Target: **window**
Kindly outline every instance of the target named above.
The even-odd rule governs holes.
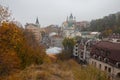
[[[111,52],[107,51],[105,53],[106,56],[110,55],[110,53]]]
[[[99,68],[101,69],[101,64],[99,64]]]
[[[104,70],[107,71],[107,67],[106,65]]]
[[[108,63],[109,60],[106,58],[104,58],[104,62],[107,63]]]
[[[94,64],[93,60],[92,63],[93,64]]]
[[[118,68],[120,68],[120,62],[118,65]]]
[[[76,53],[75,53],[76,55],[78,54]]]
[[[117,42],[120,42],[120,40],[117,40]]]
[[[120,78],[120,71],[118,74],[117,72],[117,77]]]
[[[80,57],[83,58],[83,56]]]
[[[95,65],[96,67],[96,63],[95,61]]]
[[[93,58],[95,58],[96,60],[97,57],[94,53]]]
[[[77,48],[76,51],[78,50]]]
[[[119,69],[120,67],[120,62],[117,62],[116,65]]]
[[[81,52],[81,55],[83,55],[83,52]]]
[[[101,49],[100,53],[101,52],[102,55],[104,52],[105,51]]]
[[[111,68],[108,68],[108,72],[111,72]]]
[[[98,58],[98,60],[100,60],[101,62],[102,59],[100,55]]]

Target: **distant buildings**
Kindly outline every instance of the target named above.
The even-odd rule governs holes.
[[[40,29],[40,26],[38,18],[37,17],[36,22],[35,24],[31,23],[27,23],[25,26],[25,29],[33,33],[35,37],[36,40],[40,43],[42,39],[42,37],[41,32],[44,31],[41,27]]]
[[[77,33],[78,36],[80,36],[80,31],[85,28],[88,27],[89,27],[89,22],[85,21],[80,22],[76,22],[76,17],[74,17],[71,13],[69,17],[67,17],[66,21],[64,21],[61,28],[63,37],[75,37]]]
[[[72,14],[70,14],[69,18],[68,16],[65,22],[63,22],[61,29],[63,31],[63,35],[62,33],[63,37],[71,37],[71,34],[73,34],[75,30],[75,22],[76,24],[75,16],[74,18]]]
[[[60,35],[61,32],[61,28],[59,26],[55,25],[50,25],[44,28],[44,29],[46,32],[46,34],[50,34],[50,33],[54,32]]]
[[[52,47],[62,47],[60,48],[64,47],[62,45],[63,37],[61,35],[61,28],[56,25],[50,25],[44,28],[45,31],[45,35],[42,40],[41,43],[45,45],[47,48]]]
[[[63,48],[63,47],[62,43],[63,39],[61,36],[56,34],[57,35],[54,35],[50,36],[51,45],[49,46],[54,47],[58,47]]]
[[[112,42],[117,42],[118,43],[119,42],[120,44],[120,34],[118,33],[116,33],[118,34],[115,33],[111,34],[109,37],[108,35],[108,40]]]
[[[90,65],[92,65],[99,69],[103,71],[106,71],[108,73],[108,77],[113,80],[120,80],[120,44],[119,42],[103,41],[98,41],[95,39],[96,40],[92,39],[94,40],[90,39],[79,39],[81,40],[77,41],[76,45],[74,46],[73,53],[74,56],[79,59],[79,62],[83,64],[88,63]]]
[[[80,38],[82,39],[78,40],[74,46],[73,51],[73,56],[77,58],[78,58],[80,63],[89,63],[90,55],[90,53],[92,45],[96,43],[97,42],[99,42],[93,38],[94,39],[90,38],[92,39],[86,38]]]
[[[90,26],[90,23],[87,21],[83,21],[79,22],[76,22],[76,29],[80,31],[81,31]]]

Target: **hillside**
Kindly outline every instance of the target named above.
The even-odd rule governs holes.
[[[90,22],[90,26],[88,30],[93,31],[99,31],[103,33],[103,36],[107,36],[111,34],[112,33],[120,33],[120,12],[116,12],[118,13],[111,14],[107,16],[105,16],[102,18],[97,19],[93,20]]]
[[[71,59],[72,60],[65,61],[61,62],[63,61],[58,61],[54,63],[45,64],[39,65],[33,65],[29,67],[28,67],[24,70],[19,73],[17,73],[13,75],[9,76],[10,77],[6,80],[107,80],[104,74],[100,72],[92,67],[83,67],[75,61]]]

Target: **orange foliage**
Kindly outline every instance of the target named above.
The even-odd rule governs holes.
[[[32,37],[31,39],[32,35],[27,36],[29,35],[24,34],[26,31],[23,29],[21,29],[14,24],[13,23],[9,23],[3,22],[2,26],[0,26],[0,73],[3,74],[3,72],[8,73],[14,69],[23,68],[32,64],[39,64],[43,63],[44,58],[46,57],[44,48],[36,43],[36,42]],[[31,42],[32,40],[34,42]],[[31,41],[29,41],[30,39]]]

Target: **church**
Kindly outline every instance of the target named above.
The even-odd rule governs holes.
[[[67,37],[71,38],[76,36],[80,36],[80,32],[76,30],[76,17],[72,15],[72,12],[69,17],[67,17],[66,21],[63,22],[61,30],[62,30],[63,37]]]
[[[42,34],[40,34],[44,31],[41,27],[39,23],[38,17],[37,19],[36,17],[36,22],[34,23],[26,23],[25,28],[27,30],[33,33],[37,42],[40,43],[42,39]]]

